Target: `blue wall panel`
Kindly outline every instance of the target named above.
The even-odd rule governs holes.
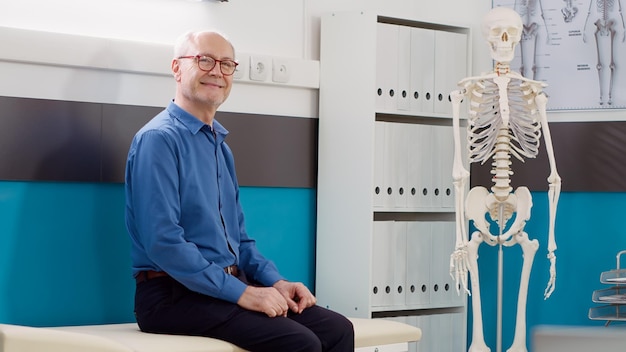
[[[130,275],[129,244],[123,220],[124,197],[123,185],[95,183],[13,182],[2,181],[0,188],[0,322],[40,326],[95,324],[133,321],[132,306],[134,283]],[[562,193],[557,218],[557,287],[552,297],[544,302],[543,293],[548,277],[548,262],[545,257],[547,242],[547,193],[533,193],[534,205],[531,219],[526,228],[530,236],[539,240],[540,246],[532,270],[528,304],[528,331],[540,324],[577,325],[603,325],[587,318],[593,290],[605,288],[599,281],[600,272],[615,269],[617,252],[626,248],[626,237],[621,214],[626,205],[626,193]],[[272,258],[288,279],[301,281],[313,289],[315,261],[315,190],[303,188],[275,188],[243,187],[241,193],[249,233],[258,240],[258,246],[267,257]],[[497,249],[483,244],[479,252],[486,340],[490,346],[495,346]],[[518,246],[504,249],[505,275],[504,292],[503,345],[508,348],[513,338],[517,292],[521,262],[521,252]]]
[[[97,324],[133,321],[133,305],[134,281],[131,276],[128,240],[124,223],[124,193],[123,184],[31,182],[4,182],[0,183],[0,323],[20,324],[38,326]],[[271,188],[241,188],[242,203],[247,214],[248,232],[258,240],[258,246],[269,257],[273,259],[288,279],[301,281],[312,288],[314,275],[315,192],[311,189]]]

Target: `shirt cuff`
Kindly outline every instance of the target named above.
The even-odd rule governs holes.
[[[230,302],[236,304],[243,293],[246,289],[247,285],[235,277],[230,275],[229,275],[225,282],[225,283],[221,291],[221,296],[220,298]]]

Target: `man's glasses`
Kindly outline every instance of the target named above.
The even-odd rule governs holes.
[[[201,55],[197,55],[193,56],[181,56],[176,59],[196,59],[196,61],[200,70],[208,72],[212,70],[218,62],[220,69],[221,73],[226,76],[232,75],[235,71],[238,63],[234,61],[229,59],[223,60],[218,60],[213,58],[209,56]]]

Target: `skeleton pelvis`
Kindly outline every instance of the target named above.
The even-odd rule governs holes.
[[[499,200],[484,187],[478,186],[471,189],[467,195],[465,207],[466,216],[469,221],[473,221],[474,225],[481,233],[487,237],[488,242],[503,242],[508,240],[512,236],[522,231],[528,219],[529,219],[532,206],[532,198],[528,187],[520,187],[503,200]],[[497,224],[499,229],[498,234],[492,234],[490,231],[490,226],[486,217],[487,215]],[[514,217],[514,222],[507,228],[508,221]]]

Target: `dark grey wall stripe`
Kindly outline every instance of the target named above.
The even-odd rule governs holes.
[[[612,121],[610,122],[585,122],[551,123],[550,128],[558,171],[562,179],[562,191],[616,192],[626,192],[626,121]],[[515,188],[521,185],[527,185],[532,191],[548,191],[548,185],[549,165],[544,143],[542,138],[539,156],[535,159],[526,160],[523,164],[516,159],[513,160],[512,168],[514,174],[511,178],[511,185]],[[483,185],[489,188],[492,184],[490,172],[491,162],[487,162],[483,165],[472,165],[472,185]]]
[[[163,108],[7,97],[0,97],[0,180],[96,182],[123,182],[126,156],[132,138],[138,129]],[[219,112],[216,118],[231,132],[227,140],[235,154],[240,184],[244,186],[297,187],[313,188],[316,184],[317,162],[317,119],[284,117],[266,115]]]
[[[288,187],[300,187],[315,188],[317,181],[317,151],[318,119],[308,118],[301,118],[218,112],[216,117],[230,132],[227,140],[235,156],[238,178],[241,185],[254,185]]]
[[[100,136],[101,106],[97,104],[12,98],[0,97],[0,178],[7,180],[55,180],[98,181],[100,177]]]

